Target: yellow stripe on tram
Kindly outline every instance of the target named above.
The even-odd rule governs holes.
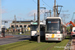
[[[54,38],[54,34],[53,33],[51,38]]]

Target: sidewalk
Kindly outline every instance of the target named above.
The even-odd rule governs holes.
[[[75,36],[72,40],[71,45],[71,50],[75,50]]]
[[[10,38],[14,36],[6,36],[4,37],[0,37],[0,39],[3,38]]]

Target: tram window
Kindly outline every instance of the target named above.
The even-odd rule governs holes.
[[[10,26],[13,28],[14,28],[14,25]]]
[[[75,30],[74,31],[75,33]]]
[[[26,25],[23,26],[26,27]]]
[[[52,21],[47,21],[47,31],[55,30],[59,30],[60,28],[60,23],[57,19],[57,21],[50,20]]]
[[[63,33],[63,26],[61,26],[61,33]]]
[[[38,26],[36,25],[31,25],[31,31],[36,31]]]
[[[40,31],[45,31],[45,27],[41,26],[40,27]]]

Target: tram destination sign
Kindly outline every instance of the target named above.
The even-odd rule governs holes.
[[[34,23],[32,24],[36,24],[38,23]]]

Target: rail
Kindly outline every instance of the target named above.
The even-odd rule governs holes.
[[[70,50],[71,48],[71,43],[72,39],[71,38],[65,47],[64,50]]]

